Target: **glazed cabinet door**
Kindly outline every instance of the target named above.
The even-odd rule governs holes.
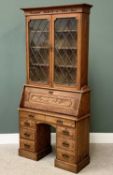
[[[77,72],[78,66],[78,36],[79,38],[78,31],[79,21],[77,15],[56,15],[53,17],[54,33],[54,46],[53,44],[54,54],[53,58],[54,62],[54,67],[53,74],[54,74],[53,78],[54,86],[55,86],[74,87],[78,85],[78,70]]]
[[[46,85],[48,86],[50,82],[50,64],[51,56],[50,52],[51,48],[50,49],[51,35],[51,23],[50,16],[46,16],[48,15],[44,16],[31,16],[27,18],[27,79],[30,84]]]

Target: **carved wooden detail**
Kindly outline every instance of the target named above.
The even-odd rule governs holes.
[[[33,11],[35,10],[31,11],[29,12],[31,13],[27,12],[25,13],[28,14],[35,14],[33,13],[38,14],[52,14],[50,13],[55,14],[57,14],[62,12],[67,13],[71,12],[69,11],[76,12],[81,11],[75,8],[70,8],[64,9],[66,8],[63,9],[59,9],[51,10],[53,9],[43,10],[37,10]]]
[[[64,7],[60,6],[52,7],[48,7],[42,8],[44,7],[34,8],[25,8],[21,9],[24,10],[25,14],[27,15],[38,14],[36,15],[41,14],[52,14],[67,13],[71,13],[69,12],[74,13],[82,13],[80,12],[85,13],[89,13],[89,7],[93,6],[91,5],[83,4],[82,8],[80,4],[79,4],[74,6],[72,5],[65,5]]]
[[[29,98],[29,102],[30,101],[33,103],[42,103],[50,105],[49,104],[55,105],[59,106],[58,105],[67,107],[71,107],[72,105],[72,100],[67,98],[61,97],[54,97],[56,96],[51,97],[47,96],[43,96],[39,94],[33,94],[31,93]]]

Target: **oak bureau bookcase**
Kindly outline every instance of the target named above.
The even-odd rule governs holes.
[[[49,7],[27,8],[21,9],[24,11],[26,23],[26,71],[27,79],[23,89],[19,110],[19,118],[20,138],[19,155],[28,158],[35,160],[39,160],[46,155],[51,152],[50,131],[50,126],[56,127],[56,153],[55,166],[71,171],[76,173],[89,163],[89,129],[90,107],[90,91],[88,87],[88,42],[89,20],[89,16],[91,5],[87,4],[74,4],[70,5]]]

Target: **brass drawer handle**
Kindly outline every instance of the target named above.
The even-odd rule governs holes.
[[[25,122],[24,125],[30,127],[30,123],[29,122]]]
[[[69,136],[69,131],[64,130],[62,131],[63,135]]]
[[[49,90],[49,94],[53,94],[54,91],[53,90]]]
[[[25,131],[24,136],[29,137],[30,137],[30,134],[26,132]]]
[[[63,124],[63,121],[61,120],[57,120],[57,124]]]
[[[31,148],[30,147],[30,145],[26,144],[24,144],[24,147],[27,149]]]
[[[31,114],[27,115],[31,118],[34,118],[34,115]]]
[[[70,157],[66,154],[62,154],[63,158],[68,159]]]
[[[62,145],[65,147],[69,147],[69,144],[67,142],[63,142]]]

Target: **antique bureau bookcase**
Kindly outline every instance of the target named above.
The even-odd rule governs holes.
[[[20,138],[19,155],[28,158],[35,160],[39,160],[46,155],[51,152],[50,131],[50,126],[56,127],[56,153],[55,166],[71,171],[76,173],[89,163],[89,129],[90,107],[90,91],[88,87],[88,42],[89,20],[89,16],[91,5],[87,4],[73,4],[75,5],[49,7],[27,8],[21,9],[24,11],[26,23],[26,71],[27,79],[23,89],[19,110],[19,118]]]

